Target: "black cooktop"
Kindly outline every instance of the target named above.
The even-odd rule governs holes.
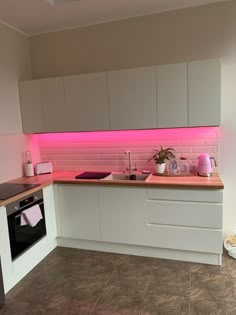
[[[39,186],[39,184],[23,184],[7,183],[3,183],[1,184],[0,185],[0,200],[4,200],[21,193],[31,189],[35,187]]]

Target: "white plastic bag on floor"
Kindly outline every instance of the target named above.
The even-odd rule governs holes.
[[[230,234],[224,241],[224,246],[227,251],[228,251],[228,255],[234,258],[235,260],[236,258],[236,233],[232,234]]]

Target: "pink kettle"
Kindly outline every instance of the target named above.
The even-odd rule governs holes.
[[[211,176],[212,172],[212,165],[211,160],[215,160],[214,161],[215,166],[217,166],[216,161],[214,157],[211,157],[207,154],[201,154],[198,158],[198,174],[199,176],[203,176],[207,177]]]

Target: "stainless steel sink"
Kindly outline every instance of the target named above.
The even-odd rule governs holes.
[[[113,173],[103,179],[104,180],[124,180],[133,181],[131,180],[140,181],[144,181],[148,178],[149,174],[133,174],[131,175],[123,173]]]

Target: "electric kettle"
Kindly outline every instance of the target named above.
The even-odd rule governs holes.
[[[215,160],[214,161],[215,166],[217,166],[216,161],[214,157],[211,157],[207,154],[201,154],[198,158],[198,166],[197,171],[198,169],[198,174],[199,176],[203,176],[207,177],[211,176],[212,172],[212,165],[211,160]]]

